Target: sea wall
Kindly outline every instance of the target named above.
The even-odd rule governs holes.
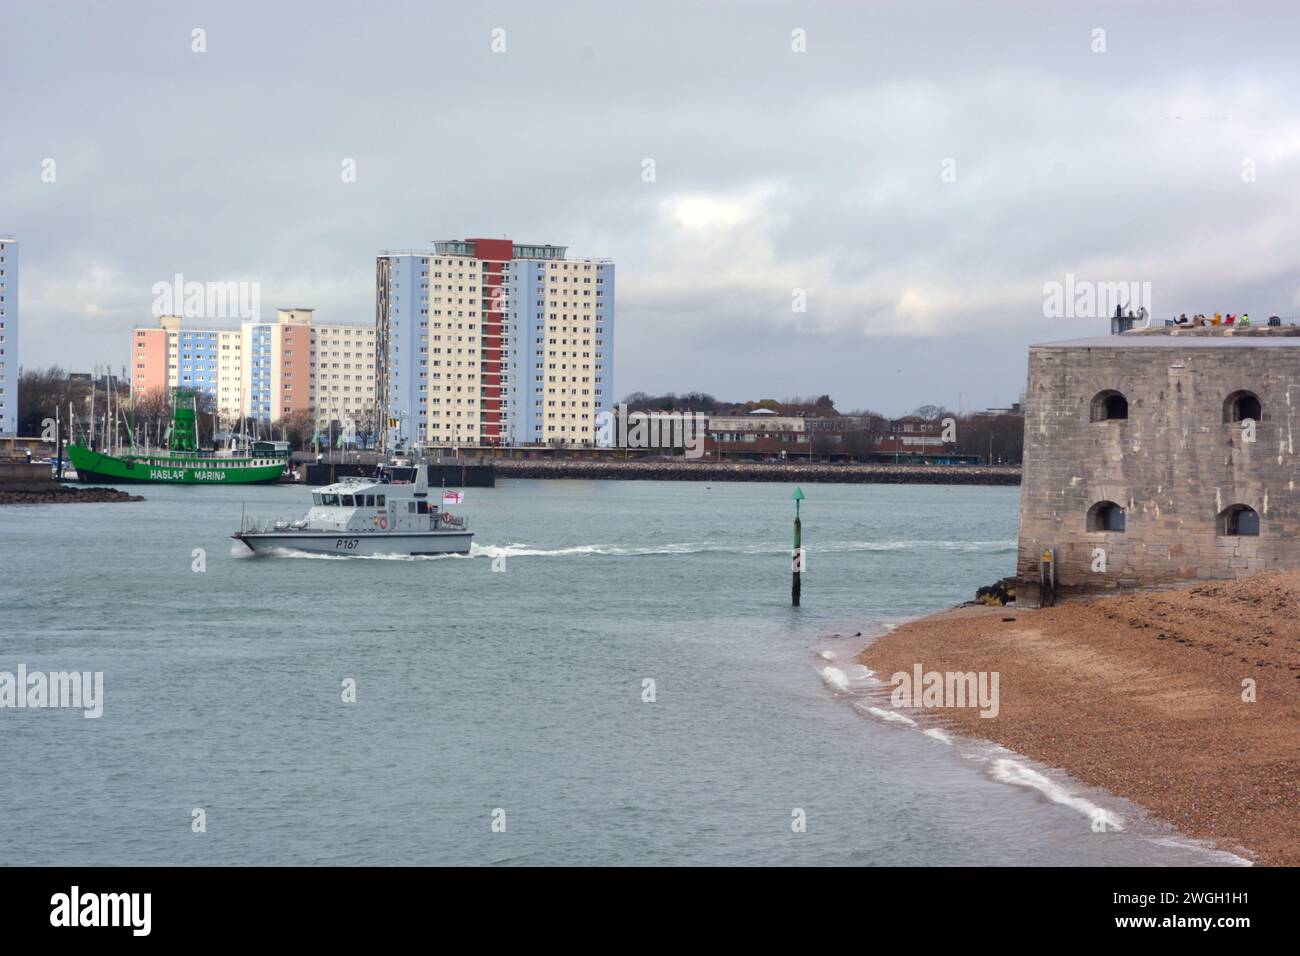
[[[943,466],[909,465],[722,463],[703,461],[624,461],[518,460],[501,459],[495,462],[498,477],[506,478],[551,479],[558,478],[644,480],[879,483],[1012,485],[1019,484],[1021,468],[1013,466]]]
[[[51,485],[55,482],[50,464],[34,464],[23,461],[0,461],[0,487],[17,484],[26,485]]]

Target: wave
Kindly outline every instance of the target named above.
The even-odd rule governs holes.
[[[1044,775],[1017,761],[1003,758],[993,761],[990,771],[995,780],[1036,790],[1053,802],[1075,810],[1110,830],[1123,830],[1123,819],[1116,814],[1070,792]]]
[[[937,740],[947,745],[952,745],[952,737],[948,733],[941,729],[937,728],[929,728],[922,731],[925,735]]]
[[[847,692],[849,689],[849,681],[847,676],[841,669],[828,666],[820,670],[819,673],[824,683],[825,683],[834,690],[841,692]]]
[[[1254,866],[1253,860],[1228,851],[1219,849],[1207,841],[1184,837],[1164,837],[1151,840],[1157,845],[1180,849],[1189,849],[1207,854],[1220,865],[1243,866]]]
[[[904,714],[865,704],[855,703],[854,707],[861,713],[868,714],[882,720],[889,722],[901,723],[916,728],[917,722]]]

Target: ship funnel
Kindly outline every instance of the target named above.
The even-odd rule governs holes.
[[[414,495],[417,497],[427,497],[428,487],[427,467],[424,461],[420,460],[415,465],[414,488]]]

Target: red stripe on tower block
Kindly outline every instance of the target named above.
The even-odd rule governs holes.
[[[513,257],[513,241],[508,239],[475,239],[475,256],[487,266],[483,276],[481,312],[483,316],[482,349],[480,368],[480,399],[483,439],[485,445],[500,445],[502,432],[501,399],[502,335],[506,312],[503,281],[506,265]]]

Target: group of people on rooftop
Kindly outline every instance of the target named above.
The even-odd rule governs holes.
[[[1184,313],[1169,323],[1174,325],[1195,327],[1212,326],[1228,326],[1249,327],[1251,323],[1248,314],[1243,313],[1240,317],[1233,314],[1224,315],[1217,312],[1211,317],[1201,313],[1190,318]]]

